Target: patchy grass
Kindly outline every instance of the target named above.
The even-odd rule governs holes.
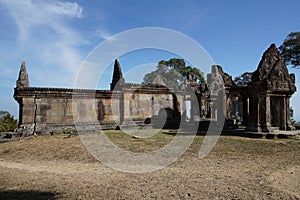
[[[95,161],[91,155],[87,152],[78,135],[73,135],[69,138],[68,135],[61,134],[52,136],[48,135],[43,136],[39,136],[34,139],[4,143],[0,145],[0,154],[2,158],[11,159],[30,159],[53,160],[63,160],[74,161],[93,162]],[[293,153],[299,151],[300,146],[298,141],[289,139],[279,140],[254,139],[231,136],[221,136],[211,153],[215,156],[246,155],[255,155],[270,156],[282,153]],[[154,151],[168,144],[174,137],[176,133],[172,130],[162,130],[158,132],[151,137],[147,138],[140,138],[139,133],[135,133],[136,136],[129,135],[125,132],[120,130],[118,131],[104,131],[105,135],[116,145],[126,150],[136,152],[147,152]],[[194,140],[186,153],[196,155],[204,140],[205,136],[195,136]],[[151,131],[149,135],[154,134]]]
[[[19,198],[34,198],[40,195],[48,199],[158,199],[211,199],[215,198],[222,199],[295,199],[300,198],[299,188],[300,184],[300,141],[289,139],[280,140],[254,139],[231,136],[221,136],[212,151],[203,159],[198,159],[198,152],[206,136],[196,136],[192,144],[183,156],[166,168],[153,172],[141,174],[132,174],[113,170],[95,160],[88,152],[80,140],[80,136],[56,135],[51,136],[47,135],[28,140],[0,143],[0,199]],[[157,150],[170,142],[174,137],[174,131],[165,130],[153,135],[144,131],[132,133],[134,137],[121,131],[105,131],[106,136],[114,143],[124,149],[136,152],[147,152]],[[150,138],[140,138],[146,134]]]
[[[91,162],[95,161],[93,157],[89,154],[82,143],[81,144],[80,136],[76,135],[71,136],[62,134],[60,135],[47,135],[37,136],[36,138],[27,140],[15,141],[0,144],[0,153],[1,157],[6,159],[21,160],[27,159],[28,160],[65,160],[70,161]],[[168,130],[164,130],[159,132],[151,137],[147,138],[139,138],[126,134],[122,131],[104,131],[105,134],[113,143],[126,150],[136,152],[147,152],[156,150],[162,147],[170,142],[174,137]],[[139,135],[136,132],[135,135]]]
[[[167,130],[163,130],[159,131],[155,130],[148,131],[148,134],[145,134],[145,130],[138,130],[136,131],[127,133],[123,131],[105,131],[105,134],[113,143],[126,150],[136,152],[148,152],[157,150],[162,147],[168,144],[174,137],[174,135],[169,133],[173,133],[173,131]]]
[[[78,136],[73,136],[69,138],[65,135],[55,135],[53,136],[47,135],[43,136],[39,136],[33,139],[25,140],[15,141],[4,143],[0,145],[0,153],[1,157],[10,160],[42,160],[46,161],[59,160],[76,161],[91,162],[95,161],[93,157],[88,153],[82,144]]]

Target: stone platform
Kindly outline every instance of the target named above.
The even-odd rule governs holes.
[[[300,130],[296,130],[286,131],[278,130],[271,132],[268,133],[264,132],[260,132],[248,131],[247,132],[246,127],[238,127],[237,129],[225,130],[223,130],[222,135],[229,135],[246,137],[253,138],[257,138],[276,139],[285,139],[283,138],[292,139],[300,139]]]

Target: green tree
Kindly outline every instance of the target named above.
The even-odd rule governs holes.
[[[280,53],[284,61],[287,65],[291,65],[294,68],[300,68],[300,32],[291,32],[284,41],[282,45],[279,47]]]
[[[11,131],[12,131],[17,128],[18,122],[18,121],[14,119],[13,114],[12,116],[9,112],[5,111],[0,111],[0,132]]]
[[[247,87],[248,85],[251,81],[252,75],[254,73],[250,72],[247,72],[243,73],[243,74],[239,76],[234,79],[235,84],[239,87]]]
[[[143,80],[143,84],[151,84],[156,82],[158,78],[162,80],[166,85],[166,86],[174,89],[175,90],[179,90],[184,81],[187,77],[189,74],[193,74],[194,80],[195,82],[200,83],[204,83],[205,81],[203,73],[197,68],[189,66],[186,66],[184,59],[174,58],[171,59],[167,61],[163,60],[159,61],[156,70],[149,73],[144,76]]]

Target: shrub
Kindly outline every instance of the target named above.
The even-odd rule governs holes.
[[[18,124],[18,121],[14,119],[13,114],[12,116],[9,112],[5,111],[0,111],[0,132],[13,131],[17,128]]]

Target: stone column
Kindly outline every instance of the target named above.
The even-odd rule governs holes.
[[[289,109],[289,105],[288,107],[287,104],[286,96],[284,96],[283,99],[283,116],[281,117],[283,122],[283,127],[281,127],[285,130],[287,130],[287,118],[289,117],[288,114],[287,109]]]
[[[258,96],[256,104],[257,108],[257,112],[256,115],[257,113],[256,119],[257,117],[256,123],[257,121],[256,127],[257,125],[257,132],[261,132],[262,131],[261,126],[262,121],[261,121],[260,117],[262,109],[260,108],[261,104],[261,98],[262,97]]]
[[[267,94],[265,100],[265,123],[266,127],[265,128],[266,130],[264,131],[269,132],[273,131],[271,129],[271,116],[270,101],[270,95]]]
[[[261,129],[260,111],[261,113],[260,103],[261,99],[259,95],[257,97],[253,99],[254,103],[253,101],[254,117],[254,131],[259,132],[263,131]]]

